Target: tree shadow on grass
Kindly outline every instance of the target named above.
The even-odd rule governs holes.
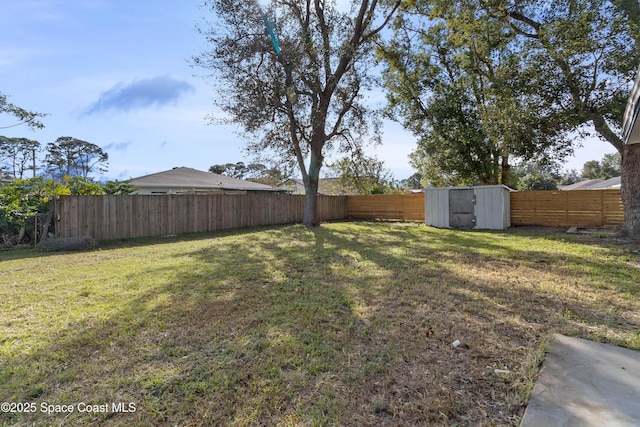
[[[0,400],[69,403],[135,402],[136,413],[0,414],[0,424],[57,423],[107,425],[204,425],[209,424],[254,425],[297,424],[339,425],[494,424],[516,426],[523,410],[521,385],[526,381],[528,364],[541,339],[556,330],[607,341],[618,331],[624,337],[623,312],[636,307],[618,299],[614,288],[606,298],[618,309],[601,315],[602,298],[583,299],[566,292],[566,265],[589,261],[587,257],[551,257],[542,249],[514,250],[508,235],[439,231],[388,224],[338,224],[310,230],[299,226],[272,228],[229,234],[219,239],[193,239],[165,265],[159,266],[151,258],[146,268],[119,279],[142,290],[110,311],[71,322],[24,356],[3,355],[7,363],[0,378]],[[513,370],[512,376],[506,379],[494,376],[493,368]],[[587,278],[587,270],[577,273],[577,279]],[[455,349],[450,343],[457,339],[463,344]]]
[[[92,252],[122,248],[143,247],[151,245],[172,244],[180,242],[207,240],[214,238],[221,238],[234,235],[240,236],[253,233],[272,228],[267,226],[259,226],[209,232],[190,233],[125,239],[120,239],[105,241],[99,241],[96,247],[85,251],[46,251],[31,247],[27,248],[6,249],[0,250],[0,262],[4,261],[47,257],[71,254]]]
[[[345,233],[343,229],[333,233],[333,238],[347,242],[359,242],[353,247],[362,257],[382,267],[390,266],[401,273],[396,282],[397,291],[389,293],[387,307],[393,310],[395,301],[401,300],[403,294],[414,292],[411,299],[416,307],[429,307],[419,310],[427,321],[427,336],[439,327],[450,342],[457,338],[469,343],[486,359],[488,354],[493,366],[500,365],[502,360],[509,360],[508,365],[524,371],[527,354],[533,354],[542,337],[556,331],[635,348],[640,348],[638,306],[631,297],[640,293],[640,273],[623,262],[604,268],[591,255],[551,254],[545,249],[517,249],[501,240],[513,238],[507,233],[471,233],[451,231],[425,232],[418,228],[399,228],[386,233],[386,242],[378,246],[374,234],[368,242],[362,240],[363,233]],[[446,291],[421,293],[414,287],[402,287],[402,278],[413,281],[421,280],[422,284],[437,289],[445,286]],[[396,245],[413,247],[411,252],[389,250],[393,243],[389,235],[397,236]],[[558,251],[557,242],[549,241],[550,249]],[[594,274],[603,278],[598,282],[592,281]],[[433,237],[437,242],[420,244]],[[479,375],[476,383],[481,385],[483,376]],[[477,366],[478,357],[469,361]],[[437,264],[438,269],[424,267]]]
[[[106,396],[138,403],[136,414],[54,414],[48,418],[40,414],[3,414],[0,423],[58,422],[107,424],[115,421],[143,425],[204,423],[207,417],[213,422],[268,423],[285,418],[288,406],[309,405],[309,418],[328,424],[337,417],[328,400],[314,399],[329,385],[317,379],[329,372],[334,355],[341,350],[325,334],[342,334],[341,342],[347,339],[346,330],[359,327],[349,316],[349,301],[341,296],[340,286],[321,289],[318,281],[332,278],[321,262],[313,265],[313,275],[305,274],[314,259],[313,248],[281,248],[283,254],[268,254],[269,245],[235,234],[223,244],[212,243],[178,256],[186,261],[179,268],[150,266],[124,280],[136,284],[150,277],[165,277],[164,282],[121,304],[118,309],[99,319],[87,319],[70,324],[52,339],[19,360],[10,357],[3,375],[3,398],[19,400],[57,401],[61,403],[104,401]],[[277,229],[268,231],[269,238],[279,242],[295,239],[291,232],[281,236]],[[299,388],[309,395],[309,400],[300,400]],[[316,386],[310,386],[309,380],[317,380]]]

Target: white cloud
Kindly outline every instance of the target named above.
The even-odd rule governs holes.
[[[114,110],[126,112],[137,109],[147,108],[153,106],[161,106],[173,103],[180,99],[184,93],[194,91],[194,87],[190,83],[167,76],[139,80],[126,84],[120,82],[102,94],[97,101],[87,108],[84,114],[88,115],[107,110]]]

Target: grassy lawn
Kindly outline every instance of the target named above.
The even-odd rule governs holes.
[[[257,425],[306,426],[518,425],[551,333],[557,332],[640,349],[640,247],[603,235],[569,235],[559,232],[514,229],[504,232],[467,232],[431,229],[417,223],[331,223],[315,230],[294,226],[104,244],[92,252],[49,254],[27,251],[0,252],[0,402],[29,403],[32,413],[0,412],[0,425],[138,425],[142,426]]]

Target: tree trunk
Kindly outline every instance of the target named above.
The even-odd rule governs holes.
[[[621,194],[624,207],[624,223],[622,231],[625,236],[634,239],[640,239],[640,143],[634,144],[625,144],[622,160]]]
[[[317,210],[317,198],[319,178],[320,171],[322,164],[322,156],[316,154],[315,150],[311,150],[309,169],[305,183],[305,203],[303,217],[303,224],[307,227],[314,227],[319,226],[320,222]]]
[[[46,242],[48,238],[48,233],[49,227],[53,217],[54,211],[54,209],[52,205],[48,211],[46,218],[42,227],[40,243]]]
[[[315,227],[319,225],[319,222],[317,218],[317,195],[318,181],[316,180],[314,185],[312,181],[310,186],[305,186],[305,201],[303,219],[303,224],[307,227]]]
[[[508,159],[508,155],[504,155],[502,156],[501,167],[501,172],[500,181],[499,183],[503,185],[507,185],[509,180],[510,164],[509,166]]]

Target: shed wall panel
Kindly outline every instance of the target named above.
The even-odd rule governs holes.
[[[510,191],[504,187],[475,187],[474,191],[476,198],[475,214],[476,216],[476,229],[504,229],[510,227]]]
[[[472,187],[454,187],[432,188],[425,189],[425,222],[427,225],[444,228],[448,228],[451,226],[450,219],[450,192],[453,190],[462,190],[467,189],[473,191],[475,202],[473,214],[475,217],[475,229],[504,229],[511,226],[510,205],[510,190],[506,187],[502,185],[494,186]]]
[[[431,226],[442,228],[449,228],[449,200],[448,189],[444,188],[430,188],[425,190],[425,224]]]

